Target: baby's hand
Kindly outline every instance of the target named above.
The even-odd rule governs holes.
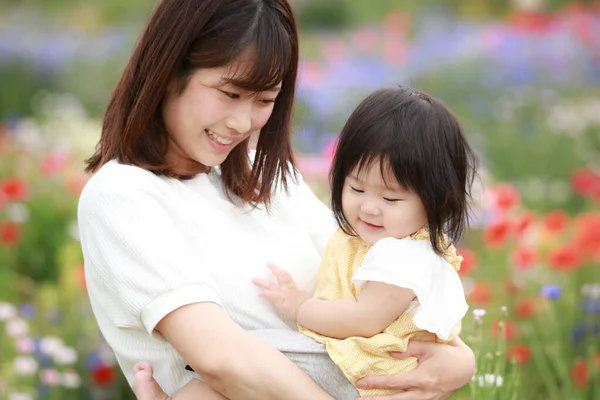
[[[252,283],[261,288],[260,296],[269,300],[283,317],[295,323],[298,310],[302,304],[310,298],[310,294],[297,286],[288,272],[284,271],[273,264],[267,262],[267,265],[276,278],[277,283],[273,283],[259,278],[254,278]]]

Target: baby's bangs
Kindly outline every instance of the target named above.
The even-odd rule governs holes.
[[[281,83],[288,74],[291,66],[292,51],[292,47],[290,35],[274,21],[262,21],[255,29],[253,43],[249,44],[245,63],[241,63],[239,68],[232,72],[230,83],[240,88],[254,92],[258,92],[270,89]]]

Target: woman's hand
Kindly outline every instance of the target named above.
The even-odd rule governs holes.
[[[295,322],[299,308],[305,302],[311,297],[309,293],[299,287],[293,280],[288,272],[279,268],[275,264],[268,263],[267,265],[274,275],[278,283],[275,283],[257,278],[253,278],[253,283],[257,286],[261,288],[260,296],[269,300],[283,317],[289,321]]]
[[[457,337],[451,344],[445,344],[430,342],[410,341],[406,353],[392,353],[393,357],[401,359],[413,356],[418,359],[418,368],[407,373],[389,376],[372,376],[363,378],[357,382],[357,386],[362,389],[395,389],[404,391],[393,395],[364,398],[371,400],[443,400],[447,399],[470,381],[475,371],[475,358],[473,352]]]

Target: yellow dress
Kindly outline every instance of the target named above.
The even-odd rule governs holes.
[[[379,281],[410,288],[415,291],[419,301],[414,300],[402,315],[381,333],[370,338],[352,337],[343,340],[326,337],[300,326],[301,332],[326,346],[329,355],[353,385],[362,377],[370,375],[389,375],[407,372],[417,367],[417,360],[413,357],[402,360],[394,359],[388,353],[392,351],[405,351],[410,339],[433,341],[450,341],[459,334],[461,320],[468,308],[457,271],[463,258],[456,254],[454,246],[450,245],[442,257],[434,253],[430,243],[428,230],[422,229],[405,239],[385,238],[371,247],[359,238],[350,236],[339,230],[333,235],[328,244],[317,277],[317,287],[314,297],[324,300],[332,300],[348,297],[359,298],[361,285],[369,281]],[[366,390],[358,389],[361,396],[387,395],[395,392],[386,389]]]

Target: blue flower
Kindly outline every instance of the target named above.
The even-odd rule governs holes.
[[[562,294],[562,290],[559,286],[555,285],[547,285],[541,288],[541,295],[546,298],[551,300],[555,300],[559,298]]]
[[[584,299],[581,303],[581,308],[583,312],[596,315],[600,315],[600,300],[598,299]]]
[[[571,339],[573,343],[579,343],[585,340],[588,336],[592,336],[596,338],[600,338],[600,323],[592,323],[588,321],[584,321],[577,324],[573,329],[571,335]]]
[[[36,310],[34,306],[30,303],[24,303],[19,306],[19,310],[21,314],[25,319],[29,319],[29,320],[34,318],[36,314]]]

